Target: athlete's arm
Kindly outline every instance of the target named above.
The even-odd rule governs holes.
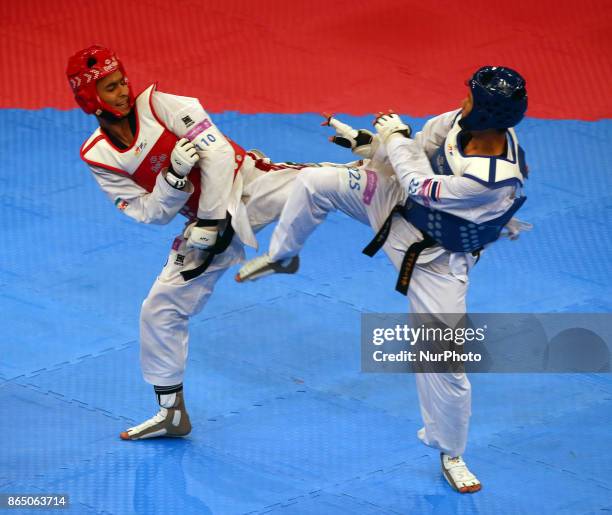
[[[468,200],[483,193],[484,186],[477,183],[471,184],[461,177],[449,176],[435,176],[429,160],[423,148],[423,139],[429,137],[435,137],[435,128],[439,125],[435,122],[430,125],[424,135],[418,139],[410,139],[411,130],[396,113],[391,111],[386,114],[380,113],[376,119],[374,125],[385,147],[388,158],[400,183],[410,196],[419,197],[425,196],[421,186],[426,183],[435,187],[432,195],[437,201],[442,189],[435,185],[447,185],[447,193],[452,190],[457,192],[450,196],[454,199],[464,198]],[[457,181],[453,179],[462,179]]]
[[[94,166],[89,166],[94,177],[100,187],[120,211],[138,222],[154,224],[167,224],[173,219],[183,206],[193,191],[193,185],[188,181],[183,189],[175,189],[165,180],[163,172],[158,175],[153,190],[149,193],[129,178]]]
[[[386,147],[389,158],[395,173],[404,188],[412,199],[421,204],[448,212],[472,220],[492,218],[495,214],[501,214],[507,210],[512,202],[514,186],[507,186],[500,188],[492,189],[469,178],[465,177],[449,175],[435,175],[424,151],[416,141],[400,136],[394,136],[387,139]]]
[[[178,96],[155,91],[152,96],[152,104],[157,115],[168,128],[172,132],[180,138],[186,137],[195,144],[199,158],[198,164],[201,170],[202,183],[197,215],[199,219],[214,220],[221,220],[225,219],[236,166],[234,150],[226,138],[215,125],[198,100],[194,98]]]

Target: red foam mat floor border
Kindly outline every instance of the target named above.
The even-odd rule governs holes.
[[[464,80],[481,64],[501,64],[517,68],[528,78],[531,117],[595,119],[612,116],[612,3],[605,0],[584,0],[578,4],[566,0],[494,3],[489,0],[421,2],[397,0],[316,0],[288,2],[284,0],[130,1],[109,0],[100,2],[26,0],[0,3],[0,50],[4,78],[0,82],[0,108],[75,108],[64,74],[68,55],[94,42],[112,46],[124,61],[132,80],[139,89],[157,80],[164,91],[198,97],[210,111],[272,112],[289,113],[330,110],[361,115],[390,107],[418,117],[454,108],[465,94]]]

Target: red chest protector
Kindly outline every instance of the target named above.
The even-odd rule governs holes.
[[[90,165],[102,168],[129,178],[148,192],[153,191],[159,172],[168,167],[171,153],[178,139],[163,123],[155,113],[151,100],[156,85],[152,85],[136,97],[135,106],[137,124],[136,133],[132,145],[125,149],[116,148],[99,127],[81,147],[81,158]],[[195,166],[189,174],[189,179],[194,187],[194,192],[179,213],[191,219],[196,217],[201,189],[200,167]],[[242,165],[247,152],[227,137],[234,150],[236,163],[234,177]]]

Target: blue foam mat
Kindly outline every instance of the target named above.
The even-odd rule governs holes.
[[[2,355],[0,359],[0,398],[17,416],[19,431],[6,431],[0,459],[0,492],[68,492],[74,513],[285,513],[289,514],[470,513],[598,513],[611,509],[612,487],[605,470],[612,457],[609,441],[612,418],[612,381],[609,375],[473,375],[474,409],[467,458],[486,486],[478,495],[460,496],[451,492],[439,474],[436,453],[415,440],[420,423],[413,377],[359,373],[359,313],[406,310],[406,300],[392,291],[396,272],[383,256],[370,259],[359,253],[371,231],[337,213],[315,232],[304,252],[300,274],[237,286],[226,273],[203,313],[193,320],[186,394],[195,430],[185,441],[120,442],[116,433],[154,412],[155,402],[138,369],[138,308],[162,265],[180,220],[164,227],[142,226],[124,218],[98,190],[76,152],[94,122],[79,112],[0,110],[0,147],[4,160],[0,193],[0,211],[5,222],[0,237],[5,252],[0,268],[0,307],[4,316]],[[609,256],[612,250],[610,156],[605,147],[612,134],[612,122],[526,120],[518,129],[531,166],[527,203],[519,215],[536,226],[516,243],[502,241],[485,254],[472,273],[469,306],[474,311],[509,312],[612,312]],[[329,145],[315,115],[245,115],[226,113],[214,117],[221,127],[244,146],[263,148],[273,159],[343,161],[351,158],[341,149]],[[36,152],[24,152],[23,141],[39,141]],[[355,125],[367,126],[367,118],[343,117]],[[259,236],[265,246],[269,228]],[[424,120],[410,119],[417,128]]]

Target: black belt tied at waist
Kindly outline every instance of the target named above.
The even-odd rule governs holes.
[[[193,269],[180,272],[184,280],[188,281],[197,277],[204,273],[211,264],[215,256],[224,252],[228,248],[232,241],[235,231],[231,224],[231,216],[228,212],[226,219],[226,225],[225,230],[221,233],[213,246],[203,252],[207,254],[204,260],[200,265]]]
[[[433,246],[437,243],[430,235],[421,230],[424,237],[423,240],[413,243],[407,250],[402,261],[395,289],[403,295],[407,295],[412,274],[418,258],[422,251]],[[403,209],[402,205],[395,206],[383,224],[370,243],[361,251],[368,256],[373,257],[382,247],[388,238],[394,216],[401,213]]]

